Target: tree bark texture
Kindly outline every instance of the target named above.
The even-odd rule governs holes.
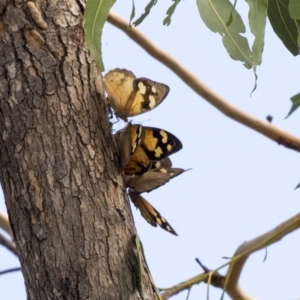
[[[118,163],[117,151],[112,137],[104,100],[102,78],[84,44],[84,36],[81,24],[84,5],[80,0],[58,0],[16,1],[0,0],[0,178],[24,276],[28,299],[142,299],[141,290],[138,286],[138,276],[135,245],[133,241],[135,230]],[[148,299],[155,299],[149,276],[144,276],[144,289]]]

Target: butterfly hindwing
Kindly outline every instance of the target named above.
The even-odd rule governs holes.
[[[125,179],[126,186],[140,193],[147,192],[159,187],[159,186],[163,185],[170,180],[170,176],[168,173],[164,173],[148,171],[140,176],[126,176]]]
[[[147,172],[139,176],[126,176],[125,179],[126,186],[140,193],[146,192],[150,192],[155,189],[156,189],[165,184],[170,180],[181,174],[188,170],[186,170],[179,168],[162,168],[158,169],[151,169]]]
[[[125,69],[115,69],[108,72],[104,77],[104,85],[108,95],[108,99],[115,112],[116,116],[126,121],[127,121],[127,117],[138,115],[153,109],[156,107],[165,99],[169,92],[169,87],[164,84],[156,82],[146,78],[136,78],[133,73]]]
[[[124,173],[127,175],[141,175],[144,173],[148,171],[151,166],[152,162],[144,150],[141,146],[139,146],[134,153],[130,156],[129,161],[127,165],[124,169]]]
[[[131,97],[133,90],[133,83],[135,79],[135,75],[131,72],[127,70],[123,69],[115,69],[108,72],[104,77],[104,83],[105,89],[108,95],[108,99],[110,103],[113,108],[116,115],[122,119],[126,118],[126,113],[124,110],[127,103]]]
[[[136,207],[140,210],[141,214],[148,223],[157,228],[157,224],[162,228],[167,231],[177,236],[177,234],[170,224],[167,221],[149,202],[138,193],[130,189],[129,190],[129,195],[132,201]]]
[[[167,157],[163,159],[158,161],[153,162],[151,166],[151,169],[156,169],[167,168],[171,168],[172,166],[172,162],[169,157]]]

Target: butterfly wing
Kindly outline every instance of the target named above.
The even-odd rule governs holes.
[[[104,84],[108,97],[108,99],[115,112],[116,116],[126,121],[128,116],[125,108],[128,105],[132,106],[129,102],[134,100],[134,95],[131,94],[136,94],[133,83],[136,78],[133,73],[125,69],[115,69],[108,72],[104,77]]]
[[[162,228],[167,231],[177,236],[177,234],[170,224],[167,221],[149,202],[138,193],[130,189],[129,190],[129,195],[132,201],[136,207],[140,210],[141,214],[148,223],[157,228],[157,224]]]
[[[130,97],[125,106],[124,111],[128,117],[138,115],[150,111],[156,107],[165,99],[169,92],[169,88],[166,84],[156,82],[146,78],[136,78],[133,83],[133,92]]]
[[[169,132],[165,130],[157,128],[151,127],[143,127],[145,136],[143,142],[140,146],[144,149],[150,160],[157,161],[163,159],[172,154],[182,149],[182,144],[178,138]]]
[[[170,180],[189,170],[185,170],[180,168],[161,168],[159,169],[151,169],[147,172],[143,174],[140,176],[134,176],[132,177],[126,176],[125,180],[126,186],[140,193],[146,192],[150,192],[156,189],[165,184]]]
[[[156,169],[167,168],[171,168],[172,166],[172,162],[169,157],[167,157],[158,161],[154,161],[151,166],[151,169]]]
[[[170,174],[167,173],[157,172],[148,171],[140,176],[136,176],[132,177],[126,176],[125,179],[126,186],[140,193],[147,192],[159,187],[159,186],[163,185],[171,179]]]
[[[125,176],[126,175],[141,175],[146,172],[148,171],[151,166],[152,162],[144,150],[141,146],[139,146],[134,153],[130,156],[129,161],[127,165],[124,169]]]

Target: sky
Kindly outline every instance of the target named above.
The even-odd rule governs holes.
[[[282,147],[258,133],[226,117],[194,92],[169,69],[151,57],[141,48],[115,27],[107,23],[104,28],[102,43],[104,64],[107,71],[116,68],[125,68],[131,71],[138,77],[144,77],[167,84],[170,88],[170,93],[163,103],[151,112],[134,117],[133,122],[147,126],[160,127],[176,135],[183,144],[183,150],[171,156],[174,167],[192,169],[151,193],[142,195],[169,221],[178,234],[178,238],[161,229],[150,226],[132,205],[132,211],[139,236],[143,243],[148,264],[157,287],[164,288],[170,287],[201,273],[201,269],[195,261],[196,257],[211,270],[227,262],[224,257],[231,257],[239,245],[272,229],[299,212],[300,204],[300,190],[294,190],[300,179],[300,166],[299,153]],[[233,105],[264,121],[269,114],[273,116],[272,125],[299,137],[300,125],[300,111],[285,119],[291,106],[290,97],[300,92],[300,77],[299,58],[292,56],[277,37],[268,22],[265,37],[265,46],[262,65],[258,69],[258,88],[250,97],[254,84],[254,74],[239,62],[231,60],[223,46],[220,36],[210,31],[201,20],[194,1],[181,1],[169,27],[163,26],[162,22],[171,1],[160,1],[153,9],[151,14],[138,28],[155,43],[195,74],[198,78]],[[266,249],[252,255],[244,267],[240,281],[241,287],[249,294],[259,299],[292,300],[299,299],[300,253],[299,230],[287,236],[279,242],[268,247],[265,261]],[[1,300],[26,299],[23,280],[20,273],[0,276]],[[18,266],[18,260],[4,248],[0,247],[0,271]],[[131,1],[118,1],[112,10],[128,20],[131,12]],[[192,288],[189,300],[206,299],[207,285],[200,284]],[[220,299],[222,291],[211,286],[209,290],[210,299]],[[243,2],[238,2],[237,10],[247,19],[247,5]],[[148,1],[136,1],[136,15],[142,13]],[[177,300],[186,299],[186,290],[171,299]],[[0,209],[5,210],[4,200],[1,195]],[[115,130],[121,128],[121,123],[117,123]],[[252,38],[248,29],[246,36]],[[222,275],[227,270],[221,270]]]

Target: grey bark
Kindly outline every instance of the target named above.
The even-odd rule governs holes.
[[[111,133],[103,92],[102,78],[84,44],[84,37],[81,24],[83,7],[78,0],[38,0],[34,2],[0,0],[0,178],[21,264],[29,299],[141,299],[141,290],[138,284],[136,249],[133,241],[135,230],[118,163],[118,157]],[[144,276],[144,292],[152,299],[156,299],[148,276]]]

